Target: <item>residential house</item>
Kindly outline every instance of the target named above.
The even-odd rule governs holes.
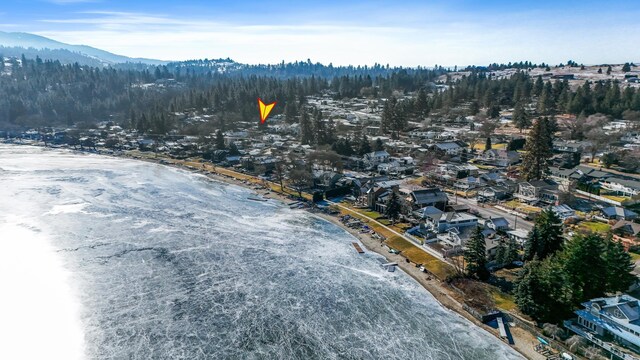
[[[435,213],[427,215],[425,219],[427,224],[435,231],[438,233],[443,233],[448,231],[449,229],[454,228],[460,230],[467,227],[478,227],[478,218],[471,214],[463,212],[446,212],[444,213]]]
[[[623,207],[615,206],[605,207],[605,208],[601,209],[601,215],[603,219],[610,220],[632,220],[637,218],[638,214],[630,210]]]
[[[430,216],[435,215],[443,214],[445,212],[433,206],[427,206],[423,208],[415,211],[412,213],[417,217],[421,219],[425,219]]]
[[[346,176],[332,171],[317,170],[313,172],[313,176],[314,186],[323,190],[329,190],[335,188],[338,182]]]
[[[481,187],[486,185],[486,183],[482,178],[473,176],[468,176],[468,177],[461,179],[457,180],[454,184],[454,187],[465,191]]]
[[[636,246],[640,244],[640,224],[626,220],[621,220],[612,226],[611,230],[613,234],[613,239],[622,243],[627,250],[632,246]]]
[[[492,149],[484,151],[478,158],[478,162],[479,161],[486,164],[495,166],[500,167],[507,167],[515,164],[520,161],[520,156],[518,152],[514,151],[510,151],[502,149]]]
[[[640,305],[639,300],[629,295],[624,294],[618,296],[597,298],[582,303],[583,309],[575,311],[577,319],[565,322],[565,327],[593,343],[616,355],[616,358],[629,359],[635,359],[639,357],[626,357],[624,348],[630,349],[636,353],[640,352]]]
[[[565,204],[561,204],[557,205],[553,205],[549,208],[563,221],[567,219],[576,217],[576,212],[569,206]]]
[[[372,166],[376,166],[382,163],[389,161],[390,155],[387,151],[381,150],[383,151],[376,151],[369,153],[365,154],[364,157],[365,162],[366,162]]]
[[[465,147],[461,146],[462,145],[457,142],[439,142],[441,143],[437,143],[432,146],[433,149],[439,152],[447,155],[454,156],[460,155]]]
[[[406,200],[410,205],[414,209],[418,209],[423,208],[427,206],[432,206],[444,211],[448,201],[447,195],[441,189],[434,187],[417,190],[412,190]]]
[[[371,209],[378,212],[383,213],[386,205],[387,196],[391,194],[391,192],[398,192],[399,188],[400,182],[396,181],[382,181],[377,183],[366,192],[367,196],[367,206]]]
[[[640,181],[636,180],[625,179],[617,177],[609,177],[600,181],[602,188],[612,191],[623,196],[632,197],[640,194]]]
[[[534,180],[536,181],[522,182],[518,184],[518,189],[514,196],[524,202],[534,204],[540,202],[548,204],[553,204],[557,202],[559,198],[558,184],[550,180]]]
[[[490,187],[485,187],[477,190],[477,195],[478,201],[483,202],[493,202],[506,199],[510,197],[512,193],[507,187],[503,186],[488,186]]]
[[[509,230],[509,226],[510,226],[509,222],[503,217],[491,217],[491,218],[485,221],[485,227],[486,227],[495,231],[505,231]]]
[[[524,245],[529,235],[529,231],[522,229],[517,229],[513,230],[507,231],[507,234],[510,240],[512,240],[517,241],[515,242],[521,245],[521,246]]]
[[[557,141],[553,141],[553,150],[557,152],[574,153],[579,154],[583,152],[587,144],[583,142],[573,141],[555,140]]]
[[[475,227],[466,227],[462,228],[452,228],[443,233],[436,235],[439,242],[443,247],[443,256],[450,256],[458,254],[464,250],[468,241],[475,231]],[[489,257],[495,256],[499,243],[499,238],[495,236],[495,231],[488,229],[484,229],[482,232],[485,242],[485,254]]]

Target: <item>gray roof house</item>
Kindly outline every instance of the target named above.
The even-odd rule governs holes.
[[[628,357],[624,348],[630,349],[637,353],[640,352],[640,305],[639,300],[629,295],[624,294],[619,296],[598,298],[582,303],[583,309],[575,311],[577,319],[565,322],[565,327],[617,356],[616,358],[635,359],[639,357]]]
[[[601,214],[605,219],[610,220],[632,220],[637,218],[638,214],[632,211],[622,207],[616,206],[612,206],[601,209]]]
[[[411,192],[407,198],[407,202],[411,204],[412,208],[419,209],[428,206],[433,206],[441,210],[445,210],[446,205],[448,201],[448,197],[443,191],[435,187],[431,187],[433,188],[429,188],[411,191]]]
[[[485,226],[491,229],[496,231],[501,230],[505,231],[508,230],[510,225],[508,221],[503,217],[493,217],[485,221]]]

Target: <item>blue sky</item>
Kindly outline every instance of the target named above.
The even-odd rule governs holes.
[[[174,1],[160,0],[4,0],[0,8],[0,31],[19,31],[30,32],[74,44],[85,44],[128,56],[176,60],[228,57],[244,63],[276,63],[282,61],[307,60],[338,64],[370,64],[377,63],[408,66],[461,65],[527,60],[554,64],[572,59],[586,64],[615,63],[640,60],[640,47],[637,41],[640,34],[640,5],[639,1],[543,0],[536,1],[498,0],[472,1],[457,0],[443,1],[274,1],[268,2],[240,0],[233,1],[191,0]]]

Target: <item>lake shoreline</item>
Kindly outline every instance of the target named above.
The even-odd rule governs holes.
[[[462,303],[454,298],[452,289],[431,275],[420,271],[418,267],[410,263],[401,254],[388,253],[388,247],[380,240],[373,238],[371,234],[363,233],[344,225],[337,217],[318,211],[306,209],[310,213],[341,228],[353,236],[364,246],[365,250],[376,253],[389,261],[397,262],[400,269],[406,274],[412,278],[422,287],[443,307],[470,321],[473,325],[483,330],[489,335],[502,341],[497,330],[481,322],[464,309]],[[262,198],[280,201],[285,205],[294,201],[286,196],[270,189],[266,189],[262,184],[254,183],[248,180],[241,180],[227,173],[232,172],[237,175],[255,179],[255,177],[224,168],[211,166],[214,170],[208,170],[209,163],[203,163],[203,168],[197,168],[181,160],[162,158],[154,158],[116,155],[115,157],[145,161],[161,165],[165,165],[194,173],[200,174],[214,180],[242,187],[255,192]],[[532,348],[538,343],[533,335],[519,327],[510,327],[511,331],[516,344],[512,346],[506,344],[525,358],[537,360],[546,359]],[[218,172],[214,169],[225,169],[225,173]]]
[[[401,255],[388,252],[388,247],[380,240],[367,233],[360,233],[357,229],[353,229],[346,226],[336,217],[322,212],[307,208],[306,210],[316,217],[329,222],[343,229],[357,239],[367,251],[373,252],[383,257],[389,261],[397,262],[400,269],[412,278],[429,293],[440,305],[466,319],[489,335],[503,341],[496,330],[479,321],[464,309],[462,303],[454,298],[455,294],[451,288],[432,275],[422,272],[414,264],[410,263]],[[296,201],[266,186],[270,184],[253,176],[244,174],[222,167],[216,167],[209,163],[200,162],[195,160],[179,160],[166,157],[156,157],[151,154],[132,152],[120,154],[97,154],[93,152],[89,154],[104,155],[115,158],[134,160],[138,160],[179,169],[204,176],[215,181],[237,186],[247,189],[256,193],[256,199],[270,199],[279,201],[286,205]],[[517,345],[511,346],[505,344],[525,358],[537,360],[546,358],[535,352],[533,348],[537,343],[533,335],[518,327],[510,327]],[[64,149],[83,154],[87,154],[87,152],[70,149]],[[289,194],[298,197],[295,193]]]

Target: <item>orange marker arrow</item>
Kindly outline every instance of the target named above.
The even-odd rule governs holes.
[[[261,124],[265,122],[270,113],[274,106],[275,106],[276,102],[274,102],[270,104],[264,104],[264,102],[259,98],[258,97],[258,101],[260,113]]]

